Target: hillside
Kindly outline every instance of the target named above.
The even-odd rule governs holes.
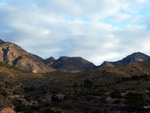
[[[36,74],[24,72],[17,69],[9,65],[2,62],[0,64],[0,110],[4,108],[12,108],[17,112],[30,113],[34,112],[39,113],[57,113],[55,112],[64,113],[85,113],[89,112],[94,113],[100,113],[131,112],[129,111],[135,112],[139,111],[148,113],[149,109],[142,108],[149,105],[150,95],[149,97],[150,91],[147,89],[150,89],[149,81],[150,75],[149,66],[150,68],[150,61],[146,61],[140,64],[133,63],[125,65],[108,68],[104,68],[91,70],[78,73],[60,72],[59,71],[43,74]],[[125,96],[132,96],[132,95],[140,97],[135,100],[130,99],[132,104],[126,102],[130,100]],[[132,105],[134,100],[136,104]],[[139,104],[142,102],[145,104]],[[130,105],[130,109],[128,105]]]
[[[44,61],[46,65],[50,66],[57,60],[53,57],[51,57],[44,60]]]
[[[51,64],[52,67],[58,70],[63,71],[68,71],[73,72],[84,71],[92,69],[96,68],[94,67],[96,66],[92,63],[80,57],[60,57],[60,58],[56,60],[53,64]]]
[[[141,53],[134,53],[117,62],[104,62],[110,66],[101,68],[95,69],[95,65],[88,61],[80,57],[61,57],[57,60],[52,57],[44,60],[40,57],[36,55],[31,54],[27,52],[20,47],[12,43],[1,41],[0,44],[0,59],[1,57],[0,66],[0,112],[7,111],[26,113],[88,113],[128,113],[132,112],[141,113],[149,113],[150,109],[149,107],[150,99],[150,61],[149,56]],[[52,71],[54,67],[60,71]],[[47,66],[54,66],[52,68]]]
[[[5,43],[4,41],[0,39],[0,44]]]
[[[104,68],[91,70],[78,73],[60,72],[59,71],[43,74],[36,74],[24,72],[17,69],[9,65],[2,62],[0,64],[0,110],[4,108],[12,108],[17,112],[30,113],[34,112],[39,113],[57,113],[55,112],[64,113],[85,113],[89,111],[92,113],[97,113],[127,112],[131,111],[133,112],[137,112],[137,108],[141,112],[149,111],[149,109],[144,109],[143,105],[148,107],[150,98],[148,89],[150,89],[149,81],[150,73],[149,69],[150,65],[150,61],[146,61],[140,64],[133,63],[125,65],[108,68]],[[126,102],[129,101],[126,97],[131,93],[134,93],[131,95],[140,95],[143,99],[140,97],[135,100],[131,100],[131,102],[136,101],[134,105],[138,105],[140,102],[144,102],[144,104],[140,104],[140,106],[132,106],[132,104],[129,104],[131,108],[130,110]]]
[[[135,52],[137,53],[132,53],[134,54],[129,55],[121,60],[114,62],[110,62],[106,61],[99,66],[100,67],[112,67],[116,66],[123,65],[131,63],[140,63],[148,60],[149,58],[150,60],[150,56],[149,56],[145,54],[140,52]]]
[[[74,72],[78,72],[85,71],[97,68],[108,67],[112,67],[129,64],[130,63],[140,63],[146,61],[150,58],[149,56],[143,53],[139,52],[134,53],[130,55],[129,55],[121,60],[114,62],[110,62],[106,61],[99,66],[96,67],[94,64],[86,60],[81,57],[66,57],[68,56],[60,57],[60,58],[56,60],[54,57],[50,57],[50,58],[44,60],[39,56],[29,53],[23,49],[19,46],[15,44],[9,42],[5,42],[2,40],[0,40],[0,61],[4,62],[15,67],[25,71],[36,73],[43,73],[50,72],[58,70],[61,71]]]
[[[56,70],[51,67],[48,67],[43,61],[31,54],[26,51],[17,45],[9,42],[4,42],[6,43],[1,43],[0,46],[0,61],[1,61],[13,66],[26,71],[36,73],[43,72],[41,73],[54,71]]]

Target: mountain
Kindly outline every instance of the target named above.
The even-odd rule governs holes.
[[[104,61],[101,65],[100,67],[114,67],[113,63],[112,62]]]
[[[49,66],[50,66],[57,60],[53,57],[51,57],[49,58],[44,60],[45,64]]]
[[[84,71],[89,70],[95,68],[95,65],[92,63],[80,57],[69,57],[63,56],[65,57],[61,57],[52,64],[51,66],[56,69],[62,71],[66,71],[75,72],[78,71],[76,72],[80,71]]]
[[[80,57],[71,57],[63,56],[56,60],[54,57],[50,57],[50,58],[44,60],[40,57],[36,55],[29,53],[17,45],[9,42],[6,42],[0,39],[0,61],[5,62],[5,63],[13,66],[22,70],[35,73],[40,73],[51,72],[56,70],[72,72],[86,71],[92,69],[96,68],[96,66],[92,63]],[[150,59],[150,56],[147,55],[140,52],[136,52],[126,57],[121,60],[114,62],[110,62],[106,61],[97,68],[106,67],[111,67],[123,65],[131,63],[140,63],[149,59]]]
[[[37,55],[33,54],[32,53],[33,56],[42,61],[43,61],[45,60],[41,57]]]
[[[126,64],[131,63],[140,63],[144,61],[148,61],[146,60],[150,59],[150,56],[147,55],[140,52],[136,52],[126,57],[121,60],[114,62],[110,62],[106,61],[101,65],[98,67],[112,67]]]
[[[38,57],[29,53],[17,45],[9,42],[5,42],[5,43],[2,41],[0,41],[1,42],[0,45],[0,61],[5,62],[5,63],[26,71],[36,73],[42,73],[54,71],[56,70],[51,67],[49,67]]]
[[[60,71],[55,72],[51,73],[36,73],[38,74],[30,73],[26,73],[15,68],[14,67],[4,63],[5,62],[0,62],[0,112],[11,112],[13,108],[16,113],[20,112],[21,113],[29,113],[33,112],[40,113],[54,113],[58,112],[73,113],[85,113],[89,112],[94,113],[105,113],[107,108],[107,113],[115,113],[116,111],[130,113],[133,108],[133,112],[149,113],[149,109],[143,108],[143,102],[147,107],[149,104],[149,98],[150,100],[149,91],[150,87],[149,83],[150,75],[150,59],[141,63],[130,63],[125,65],[117,66],[110,68],[106,68],[94,69],[77,73],[60,72]],[[132,107],[133,101],[137,106]],[[137,98],[132,100],[133,96]],[[70,98],[64,98],[68,96]]]
[[[0,39],[0,44],[5,43],[4,41]]]

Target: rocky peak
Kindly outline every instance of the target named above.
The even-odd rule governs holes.
[[[105,62],[100,66],[103,67],[114,67],[114,65],[107,61],[103,61]]]
[[[31,72],[36,73],[42,72],[42,73],[46,72],[50,72],[56,70],[52,68],[47,66],[43,61],[31,54],[26,51],[19,46],[15,44],[9,42],[5,42],[7,43],[0,44],[0,61],[4,62],[10,65],[12,65],[20,69]]]
[[[95,68],[95,65],[92,63],[80,57],[73,57],[61,56],[59,59],[54,62],[51,66],[56,69],[63,71],[83,71]]]
[[[52,57],[48,58],[50,61],[55,61],[56,59],[55,58],[51,56]]]
[[[46,65],[50,66],[57,60],[53,57],[51,57],[44,60],[44,61]]]
[[[136,52],[134,53],[130,55],[129,55],[121,60],[114,62],[105,62],[101,65],[98,67],[110,67],[122,65],[130,63],[140,63],[144,61],[148,61],[146,60],[150,59],[150,56],[147,55],[140,52]]]
[[[130,62],[133,63],[138,63],[148,60],[150,57],[147,55],[140,52],[135,52],[137,53],[134,53],[130,55],[123,59],[125,60],[126,59],[130,59]]]
[[[89,62],[81,57],[71,57],[65,56],[61,56],[58,60],[70,62],[74,63],[73,62],[75,63],[78,62],[85,64],[89,63]]]
[[[120,63],[123,62],[126,64],[129,63],[140,63],[144,61],[147,61],[150,57],[150,56],[147,55],[143,53],[139,52],[136,52],[134,53],[130,55],[129,55],[121,60],[120,59]],[[119,65],[119,62],[118,63]],[[116,64],[117,64],[117,63],[116,62]]]
[[[4,41],[0,39],[0,44],[6,43]]]

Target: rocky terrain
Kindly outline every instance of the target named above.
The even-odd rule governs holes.
[[[140,113],[149,113],[150,107],[149,105],[150,101],[150,87],[149,83],[150,77],[150,61],[146,61],[139,64],[135,63],[114,67],[108,68],[104,68],[91,70],[78,73],[60,72],[40,73],[36,74],[32,73],[27,73],[20,70],[2,62],[0,62],[0,111],[6,111],[26,113],[85,113],[89,112],[90,113],[129,113],[133,112]]]
[[[54,71],[56,70],[51,67],[48,67],[43,61],[33,55],[22,49],[22,48],[15,44],[9,42],[5,42],[1,40],[0,47],[0,61],[4,62],[8,64],[16,67],[22,70],[30,72],[37,73],[41,72],[41,73]]]
[[[50,66],[57,60],[53,57],[51,57],[49,58],[44,60],[45,64],[49,66]]]
[[[101,68],[95,68],[96,66],[92,63],[80,57],[61,57],[57,60],[52,57],[44,60],[40,57],[36,55],[31,54],[27,52],[20,47],[15,44],[9,42],[5,42],[0,39],[0,113],[150,113],[150,61],[149,56],[142,53],[134,53],[128,56],[123,59],[116,62],[105,62]],[[55,71],[56,68],[59,71]],[[79,72],[77,73],[71,73],[73,72]]]
[[[116,66],[123,65],[130,63],[140,63],[144,61],[148,61],[146,60],[150,59],[150,56],[147,55],[140,52],[135,52],[137,53],[134,53],[130,55],[129,55],[121,60],[114,62],[110,62],[106,61],[99,66],[100,67],[112,67]]]
[[[96,66],[92,63],[80,57],[68,57],[64,56],[66,57],[61,57],[55,61],[49,66],[51,66],[56,69],[62,71],[76,72],[90,70],[90,69],[94,69]]]
[[[59,71],[76,72],[85,71],[97,68],[107,67],[111,67],[123,65],[131,63],[140,63],[144,61],[146,61],[150,58],[148,55],[138,52],[132,54],[126,57],[121,60],[114,62],[110,62],[106,61],[99,66],[96,66],[92,63],[88,61],[83,58],[79,57],[73,57],[63,56],[58,59],[56,59],[53,57],[46,59],[45,60],[39,56],[32,54],[26,51],[19,46],[15,44],[9,42],[5,42],[2,40],[0,40],[0,61],[1,61],[13,66],[25,71],[36,73],[43,73],[50,72],[58,70]]]

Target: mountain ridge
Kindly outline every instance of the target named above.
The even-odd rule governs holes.
[[[84,71],[92,69],[94,69],[96,66],[92,63],[88,61],[81,57],[74,57],[62,56],[54,62],[51,66],[56,69],[58,70],[65,71],[78,71],[76,72],[80,71]]]
[[[150,56],[147,55],[143,53],[139,52],[134,52],[136,53],[133,53],[120,60],[112,62],[106,61],[105,61],[99,66],[98,67],[98,68],[107,67],[112,67],[116,66],[123,65],[131,63],[140,63],[148,60],[149,58],[150,60]]]
[[[0,44],[5,43],[4,41],[0,39]]]
[[[31,72],[35,73],[48,72],[54,71],[56,70],[52,68],[47,66],[44,62],[40,60],[36,57],[26,51],[19,46],[13,43],[7,42],[3,43],[1,43],[0,46],[0,61],[5,62],[7,64],[12,65],[20,69]]]
[[[55,58],[51,56],[51,57],[44,60],[45,64],[49,66],[50,66],[57,60]]]
[[[130,63],[140,63],[149,59],[150,59],[150,56],[140,52],[136,52],[131,54],[120,60],[112,62],[107,61],[103,62],[100,66],[97,66],[91,62],[81,57],[76,57],[62,56],[61,55],[59,59],[55,59],[55,58],[51,56],[50,58],[44,59],[37,55],[30,53],[23,49],[19,46],[15,44],[10,42],[6,42],[0,39],[0,61],[4,62],[7,64],[12,65],[17,68],[27,71],[35,73],[44,72],[44,73],[48,72],[57,71],[55,70],[63,71],[76,72],[85,71],[97,68],[108,67],[113,67],[123,65]]]

